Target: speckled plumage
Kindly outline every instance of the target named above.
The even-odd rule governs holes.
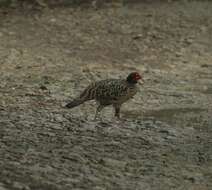
[[[137,73],[135,72],[128,75],[127,79],[121,80],[123,79],[108,79],[99,81],[91,84],[81,93],[79,97],[74,100],[66,105],[67,108],[72,108],[81,104],[89,100],[93,100],[93,99],[97,101],[99,105],[96,112],[95,118],[96,118],[98,114],[105,106],[112,105],[115,109],[115,116],[119,117],[120,115],[120,108],[122,104],[131,98],[137,93],[138,89],[136,84],[139,79],[141,79],[141,76]]]

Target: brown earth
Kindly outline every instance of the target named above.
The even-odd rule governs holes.
[[[44,8],[40,10],[22,9],[0,9],[0,16],[0,190],[14,189],[57,190],[75,189],[108,190],[118,189],[141,190],[168,190],[172,189],[187,190],[212,190],[212,37],[212,2],[145,3],[123,6],[109,6],[100,9],[88,8],[66,7]],[[113,118],[112,108],[108,107],[103,112],[103,121],[93,121],[95,106],[95,102],[89,102],[71,110],[64,109],[61,105],[73,98],[87,85],[94,80],[125,77],[130,72],[135,70],[143,73],[146,82],[134,99],[124,105],[122,111],[122,120],[118,121]]]

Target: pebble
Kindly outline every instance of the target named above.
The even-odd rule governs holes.
[[[5,188],[4,184],[0,182],[0,190],[9,190]]]
[[[17,34],[15,32],[11,31],[7,33],[10,35],[12,35],[10,36]]]
[[[50,22],[54,22],[53,23],[57,21],[55,20],[57,19],[54,18],[50,19]]]
[[[17,181],[13,182],[13,186],[15,189],[22,190],[30,190],[29,186],[26,185],[19,182],[15,182]]]
[[[207,64],[202,64],[201,67],[204,68],[208,68],[210,66]]]

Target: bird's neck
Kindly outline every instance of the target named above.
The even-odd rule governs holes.
[[[129,80],[126,81],[127,85],[132,86],[136,86],[137,82],[138,81],[127,81]]]
[[[126,80],[126,81],[129,85],[133,85],[137,84],[137,81],[133,80]]]

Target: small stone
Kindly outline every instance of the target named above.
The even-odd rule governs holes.
[[[42,85],[40,87],[41,90],[48,90],[48,88],[46,86]]]
[[[183,55],[182,52],[176,52],[175,56],[176,54],[176,57],[181,57]]]
[[[208,64],[202,64],[201,67],[206,68],[210,67],[209,66]]]
[[[54,22],[53,23],[57,21],[55,20],[57,19],[54,18],[50,19],[50,22]]]
[[[43,1],[45,0],[36,0],[36,2],[39,6],[43,7],[47,7],[47,4]]]
[[[168,136],[169,132],[170,131],[166,130],[163,129],[159,131],[160,133],[167,134]]]
[[[15,189],[22,190],[30,190],[30,188],[26,185],[19,182],[13,182],[13,186]]]
[[[201,25],[200,30],[205,33],[207,31],[207,27],[206,26],[202,26]]]
[[[9,190],[5,188],[4,184],[0,182],[0,190]]]
[[[195,178],[193,177],[188,177],[187,180],[191,181],[193,184],[195,182]]]
[[[15,32],[11,31],[7,33],[10,35],[12,35],[10,36],[17,34]]]
[[[14,68],[19,69],[23,68],[21,67],[23,66],[18,65]]]
[[[208,86],[203,86],[203,91],[207,91],[208,90]]]
[[[132,37],[135,41],[136,40],[142,38],[144,36],[141,34],[139,34]]]
[[[189,38],[185,39],[185,42],[190,45],[191,44],[193,43],[193,39],[192,38]]]
[[[188,60],[182,60],[183,63],[188,63]]]

